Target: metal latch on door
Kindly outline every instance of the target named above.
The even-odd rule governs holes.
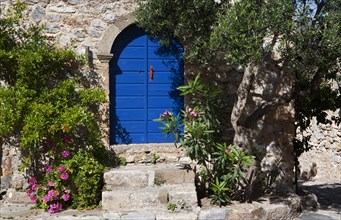
[[[149,72],[150,76],[150,80],[153,80],[154,74],[153,66],[151,64],[150,67],[150,71]]]

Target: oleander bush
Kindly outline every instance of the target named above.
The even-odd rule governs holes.
[[[253,157],[246,152],[231,145],[228,145],[222,141],[219,112],[223,105],[221,101],[220,90],[213,86],[204,84],[200,79],[200,75],[197,75],[193,81],[189,81],[187,85],[178,88],[182,95],[191,95],[192,98],[183,112],[176,116],[172,112],[167,110],[156,120],[162,123],[162,131],[167,135],[174,135],[176,146],[185,148],[187,154],[191,159],[195,160],[200,167],[198,174],[201,180],[199,188],[208,194],[211,198],[212,203],[220,206],[228,204],[233,199],[235,199],[245,193],[245,190],[248,185],[246,177],[248,169],[253,164]]]

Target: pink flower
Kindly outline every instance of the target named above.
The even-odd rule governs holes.
[[[45,169],[47,173],[53,172],[52,171],[53,169],[51,165],[47,165],[49,166],[45,166],[47,167]]]
[[[37,180],[33,177],[29,179],[29,184],[32,185],[37,183]]]
[[[227,148],[229,149],[226,149],[225,153],[228,154],[232,153],[232,149],[231,148]]]
[[[32,190],[31,189],[27,189],[26,192],[28,196],[31,196],[32,192]]]
[[[66,158],[69,157],[70,153],[68,150],[65,150],[61,153],[62,157]]]
[[[49,192],[48,190],[48,196],[52,198],[54,195],[55,197],[55,191],[54,190],[50,190]]]
[[[163,113],[159,116],[163,119],[170,117],[174,114],[173,113],[167,110],[165,110],[164,113]]]
[[[42,188],[45,192],[47,189],[47,187],[43,186]]]
[[[48,208],[48,212],[52,214],[58,212],[62,210],[62,204],[58,202],[57,203],[51,204],[49,210]]]
[[[48,186],[54,186],[54,182],[53,181],[49,181],[51,182],[48,182]]]
[[[200,115],[196,112],[194,111],[191,111],[190,114],[191,117],[196,118]]]
[[[38,198],[35,196],[37,195],[31,194],[30,198],[32,202],[37,202]]]
[[[70,193],[70,190],[68,189],[63,191],[66,193]]]
[[[33,184],[31,187],[32,191],[36,191],[38,188],[38,184]]]
[[[65,171],[65,166],[63,165],[58,167],[58,171],[61,172]]]
[[[201,115],[193,109],[192,108],[188,108],[190,109],[186,110],[186,116],[190,118],[197,118]]]
[[[49,201],[50,201],[51,197],[49,195],[45,195],[42,200],[44,201],[42,202],[46,202],[45,203]]]
[[[68,179],[69,175],[68,173],[62,173],[60,177],[62,177],[60,178],[64,180]]]
[[[70,195],[68,194],[64,194],[63,193],[62,198],[64,201],[68,201],[70,199]]]

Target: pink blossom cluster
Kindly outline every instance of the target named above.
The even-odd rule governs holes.
[[[42,197],[42,201],[45,203],[56,201],[58,202],[50,204],[50,206],[48,210],[49,213],[54,213],[58,212],[62,210],[62,203],[58,201],[61,201],[59,200],[68,201],[71,199],[70,190],[65,190],[60,198],[60,200],[58,198],[59,192],[60,194],[59,189],[53,189],[56,185],[54,181],[48,181],[46,185],[48,185],[41,188],[45,191],[49,190],[48,191],[47,194]],[[33,202],[37,202],[38,198],[36,194],[39,187],[37,180],[34,177],[29,179],[30,188],[26,191],[29,196]],[[66,168],[63,164],[56,169],[61,173],[60,177],[63,181],[69,178],[69,174],[66,172]],[[53,168],[51,165],[47,165],[45,169],[46,173],[50,173],[53,172]],[[52,189],[48,190],[49,187],[53,187]],[[66,154],[69,155],[69,152]]]
[[[64,150],[64,152],[63,150],[61,154],[63,158],[68,158],[70,156],[70,152],[68,150]]]
[[[191,108],[189,108],[186,113],[186,116],[189,118],[198,118],[200,115],[198,112]]]
[[[59,202],[55,202],[57,203],[50,204],[50,206],[48,210],[48,212],[52,214],[58,212],[60,212],[62,209],[62,204]]]
[[[173,113],[167,110],[165,110],[160,116],[161,119],[165,119],[170,117],[174,114]]]
[[[66,167],[63,165],[62,165],[57,168],[58,172],[62,172],[65,171]]]
[[[63,207],[63,204],[71,199],[71,190],[67,189],[63,191],[60,189],[66,187],[59,181],[64,181],[69,179],[70,174],[69,174],[65,165],[60,165],[55,167],[54,168],[52,164],[48,164],[45,168],[46,176],[49,180],[44,184],[39,185],[36,178],[30,178],[29,183],[30,187],[26,191],[29,196],[33,202],[38,202],[38,194],[42,202],[49,205],[48,212],[51,213],[55,213],[61,211]],[[51,149],[54,154],[60,153],[61,158],[65,158],[65,159],[70,157],[70,149],[65,149],[59,152],[58,146],[54,145],[50,142]],[[64,136],[61,140],[65,143],[72,143],[73,139],[68,136]],[[57,171],[60,176],[60,180],[50,179],[53,178],[59,177],[57,175],[56,177]],[[69,129],[64,125],[64,131],[67,131]]]
[[[69,174],[65,172],[66,173],[62,173],[60,177],[62,177],[60,178],[64,180],[68,179],[69,175]]]
[[[36,191],[37,191],[39,186],[37,181],[36,178],[33,177],[29,179],[29,183],[31,187],[30,188],[26,190],[27,195],[30,197],[31,201],[36,202],[37,202],[38,199],[36,195]]]
[[[65,201],[68,201],[70,198],[71,197],[70,194],[69,194],[66,193],[62,195],[62,199]]]
[[[53,167],[50,165],[48,165],[48,167],[47,165],[45,169],[46,173],[49,173],[53,171]]]

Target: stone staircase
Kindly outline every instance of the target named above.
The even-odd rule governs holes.
[[[187,168],[174,163],[170,164],[130,164],[126,166],[115,168],[104,174],[105,187],[102,193],[102,209],[110,211],[136,211],[141,210],[146,211],[167,211],[167,206],[173,205],[176,210],[183,210],[192,211],[196,209],[198,205],[196,191],[194,182],[195,176],[193,170]]]

